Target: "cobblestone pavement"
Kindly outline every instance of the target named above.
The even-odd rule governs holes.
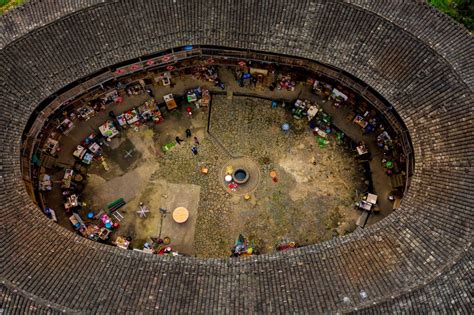
[[[249,237],[262,252],[272,251],[278,241],[285,239],[293,240],[302,245],[316,242],[331,238],[334,234],[342,234],[352,231],[359,213],[352,207],[356,180],[356,166],[352,156],[334,143],[323,149],[318,146],[308,127],[306,120],[294,120],[287,109],[282,108],[272,109],[270,101],[256,98],[236,97],[230,100],[222,96],[216,96],[213,102],[210,131],[232,155],[251,157],[260,167],[262,177],[249,202],[238,196],[231,198],[231,225],[229,231],[234,235],[241,233]],[[282,132],[281,125],[286,122],[290,123],[291,129],[289,133]],[[271,170],[276,171],[278,182],[274,182],[269,175]]]

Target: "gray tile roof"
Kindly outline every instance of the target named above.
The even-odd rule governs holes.
[[[150,313],[329,313],[358,311],[367,313],[416,312],[465,312],[470,305],[469,282],[472,259],[474,129],[473,125],[474,39],[465,29],[420,1],[283,1],[278,0],[242,1],[207,0],[65,1],[32,1],[0,18],[0,109],[0,173],[1,307],[7,314],[52,312],[117,313],[133,312]],[[258,50],[312,59],[343,69],[364,81],[392,103],[410,131],[415,157],[415,169],[410,188],[400,210],[367,230],[284,254],[265,255],[245,260],[200,260],[192,258],[166,258],[125,251],[85,240],[46,220],[27,195],[21,177],[20,150],[22,133],[29,116],[40,102],[66,85],[108,66],[162,50],[189,44],[204,44]]]

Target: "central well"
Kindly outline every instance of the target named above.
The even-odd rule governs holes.
[[[249,178],[249,174],[248,173],[245,169],[240,168],[236,170],[235,171],[233,174],[233,179],[236,183],[241,184],[243,184],[247,182]]]

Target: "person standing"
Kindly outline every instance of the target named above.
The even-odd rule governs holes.
[[[193,154],[196,155],[198,154],[198,149],[194,146],[193,145],[192,149],[191,149]]]
[[[190,128],[186,129],[185,133],[186,131],[186,136],[187,138],[191,137],[192,133],[190,129],[188,129]]]
[[[194,137],[194,141],[195,145],[200,145],[200,143],[197,137],[195,135]]]
[[[177,135],[175,139],[177,143],[179,146],[181,142],[185,140],[182,139],[178,136]]]

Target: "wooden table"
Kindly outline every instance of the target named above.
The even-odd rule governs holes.
[[[178,107],[177,106],[177,105],[172,94],[168,94],[163,96],[164,99],[168,110],[172,110]]]
[[[374,194],[368,193],[366,201],[374,205],[376,204],[378,197],[378,196]]]
[[[363,128],[367,127],[368,123],[368,122],[363,119],[365,118],[359,115],[358,115],[354,118],[353,122],[358,125],[362,128]]]

